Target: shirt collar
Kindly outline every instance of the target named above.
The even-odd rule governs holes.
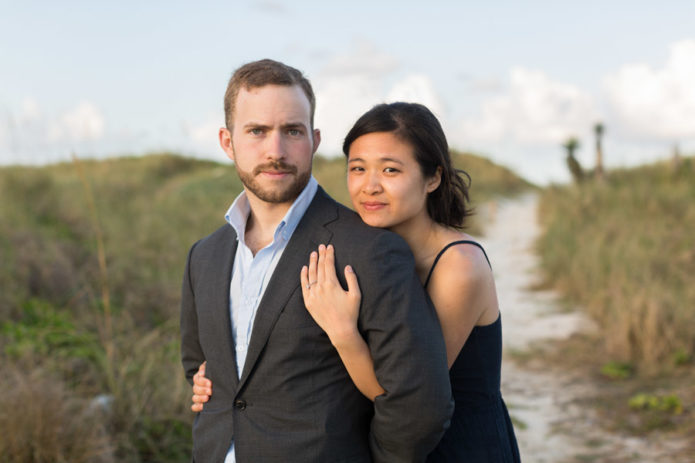
[[[274,240],[277,241],[280,235],[284,241],[288,241],[313,199],[318,189],[318,183],[312,174],[308,183],[294,202],[276,228],[274,235]],[[240,242],[245,244],[245,232],[247,221],[250,211],[250,206],[244,189],[237,197],[229,208],[225,216],[225,220],[233,227],[237,234],[237,238]]]

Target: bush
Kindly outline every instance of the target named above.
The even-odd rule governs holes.
[[[48,374],[39,368],[29,371],[16,369],[3,362],[3,373],[0,377],[0,406],[2,410],[0,417],[0,454],[4,463],[104,463],[114,461],[113,448],[105,431],[104,414],[92,405],[88,398],[81,398],[70,392],[60,378]]]

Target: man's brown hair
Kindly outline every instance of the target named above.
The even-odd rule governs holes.
[[[241,88],[249,89],[261,87],[267,85],[279,85],[288,86],[299,85],[307,97],[310,104],[310,128],[313,129],[313,124],[315,108],[315,98],[311,84],[301,71],[277,61],[269,59],[265,59],[245,64],[236,70],[229,81],[224,99],[225,123],[230,132],[233,127],[233,118],[237,96]]]

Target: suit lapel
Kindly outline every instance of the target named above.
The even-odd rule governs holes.
[[[215,263],[212,267],[215,273],[211,279],[210,292],[212,300],[211,306],[213,311],[212,320],[218,320],[212,327],[214,331],[213,339],[224,340],[219,343],[220,351],[217,358],[221,360],[221,371],[233,372],[228,375],[231,382],[232,390],[236,389],[238,381],[235,348],[231,330],[230,297],[230,284],[234,259],[238,244],[234,230],[229,226],[230,233],[225,234],[219,247],[220,251],[214,256]]]
[[[319,244],[329,244],[332,234],[325,225],[337,219],[337,208],[335,202],[319,187],[315,197],[296,228],[279,261],[265,291],[256,313],[246,360],[239,383],[239,388],[243,387],[259,356],[266,344],[268,338],[277,319],[293,292],[299,288],[301,267],[307,264],[310,252],[317,249]]]

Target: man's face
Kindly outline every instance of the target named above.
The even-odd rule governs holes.
[[[299,86],[266,85],[261,87],[249,89],[241,88],[237,96],[231,134],[226,128],[220,129],[220,144],[227,154],[235,163],[238,174],[248,194],[268,203],[292,203],[306,185],[310,177],[312,159],[320,140],[319,130],[311,130],[310,119],[310,104],[305,94]]]

